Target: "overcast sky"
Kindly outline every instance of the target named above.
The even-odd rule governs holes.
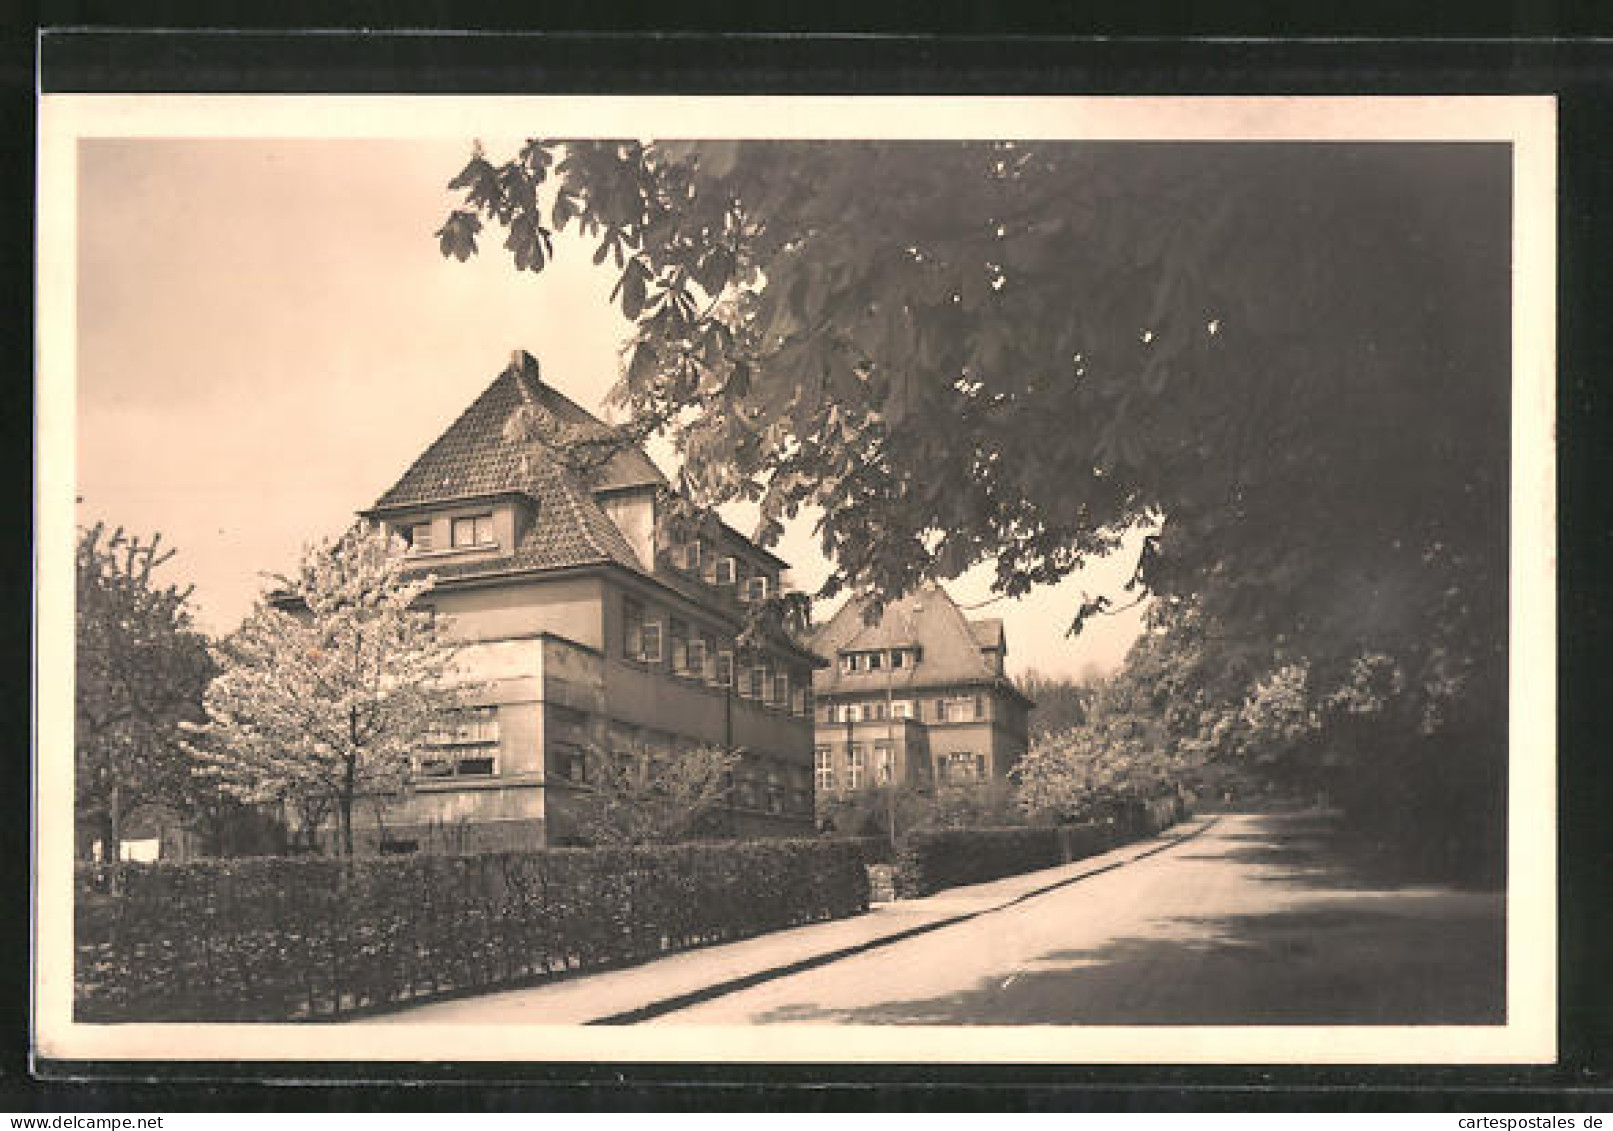
[[[466,265],[441,258],[432,235],[456,198],[444,186],[469,156],[465,141],[96,140],[80,142],[78,302],[79,522],[108,521],[141,533],[160,532],[180,553],[165,569],[168,578],[195,584],[198,622],[211,633],[233,629],[262,589],[261,572],[290,569],[303,543],[339,532],[357,510],[370,504],[500,371],[515,348],[537,357],[544,380],[596,412],[618,373],[618,350],[629,326],[606,302],[613,280],[579,244],[560,241],[557,262],[541,275],[517,274],[495,240]],[[1062,635],[1086,590],[1114,589],[1131,568],[1127,553],[1016,602],[1000,601],[971,615],[1005,618],[1012,670],[1072,675],[1117,664],[1138,630],[1138,612],[1097,619],[1074,641]],[[826,572],[808,521],[790,527],[778,550],[801,588],[814,589]],[[989,565],[947,585],[963,605],[989,599]],[[490,156],[500,159],[507,149],[489,140]]]

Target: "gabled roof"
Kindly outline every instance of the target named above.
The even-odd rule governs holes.
[[[507,437],[504,431],[517,406],[532,406],[556,442],[566,437],[562,434],[601,429],[599,420],[539,379],[536,359],[519,350],[508,367],[376,502],[371,510],[384,511],[529,489],[530,445]],[[635,447],[620,451],[585,478],[589,490],[609,490],[630,487],[664,487],[667,481],[643,451]]]
[[[877,622],[869,626],[863,616],[869,602],[858,598],[849,599],[814,636],[811,647],[821,655],[832,660],[840,653],[912,647],[922,648],[921,662],[900,669],[844,673],[836,662],[815,674],[815,689],[819,695],[863,691],[882,691],[889,685],[900,691],[964,684],[1010,685],[991,668],[981,654],[982,647],[1001,646],[1003,638],[1001,620],[970,623],[943,588],[932,583],[885,606]]]
[[[423,559],[418,569],[445,581],[502,580],[509,576],[559,569],[618,566],[725,617],[734,614],[712,607],[712,594],[682,575],[641,562],[620,528],[606,513],[599,499],[608,492],[670,489],[667,480],[639,447],[616,451],[601,466],[582,471],[561,457],[563,443],[604,429],[599,420],[540,380],[536,360],[519,350],[506,368],[365,513],[367,517],[397,517],[429,506],[514,497],[528,504],[524,535],[511,552],[461,561]],[[786,637],[777,641],[806,659],[817,660],[804,644]],[[510,426],[521,408],[526,408],[531,429]],[[782,569],[788,564],[729,530]]]
[[[623,534],[595,501],[592,491],[633,486],[658,487],[666,482],[642,450],[622,451],[587,476],[563,463],[549,442],[524,440],[507,428],[518,407],[535,406],[542,411],[536,418],[554,432],[556,441],[568,429],[601,427],[594,417],[538,379],[536,361],[523,351],[376,502],[367,514],[374,515],[457,501],[513,495],[535,502],[535,516],[520,542],[508,554],[456,563],[435,563],[430,570],[444,579],[610,563],[645,572]]]

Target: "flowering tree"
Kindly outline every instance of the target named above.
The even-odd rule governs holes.
[[[178,747],[180,721],[199,712],[203,690],[211,672],[205,638],[192,629],[188,604],[190,589],[160,584],[153,575],[175,552],[160,549],[160,534],[146,541],[98,523],[79,532],[76,560],[75,715],[75,801],[79,819],[97,821],[109,852],[115,857],[121,836],[121,818],[134,804],[149,801],[181,802],[189,794],[189,766]]]
[[[206,725],[195,728],[188,749],[226,791],[246,802],[288,804],[304,812],[335,808],[342,854],[352,855],[352,811],[357,798],[393,796],[407,785],[412,754],[425,735],[441,727],[444,713],[462,705],[472,688],[455,680],[454,653],[441,639],[432,614],[412,607],[433,586],[432,578],[406,578],[401,543],[376,524],[362,523],[338,540],[306,550],[297,576],[275,578],[281,585],[214,654],[223,672],[206,689]]]

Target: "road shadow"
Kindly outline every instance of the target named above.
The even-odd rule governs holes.
[[[1412,859],[1385,842],[1345,830],[1337,812],[1321,810],[1258,815],[1255,831],[1226,834],[1218,838],[1227,850],[1216,854],[1199,853],[1183,859],[1216,859],[1252,864],[1264,869],[1260,878],[1275,883],[1300,883],[1336,891],[1393,890],[1439,886],[1462,890],[1494,893],[1501,889],[1497,883],[1486,883],[1469,876],[1452,877],[1431,868],[1423,861]]]
[[[1410,883],[1379,883],[1330,853],[1331,822],[1323,817],[1263,817],[1250,833],[1228,832],[1217,839],[1228,851],[1171,853],[1176,860],[1241,860],[1251,881],[1264,885],[1266,911],[1220,916],[1160,918],[1145,936],[1119,938],[1093,949],[1057,949],[1038,955],[1010,977],[983,979],[965,991],[928,999],[873,1002],[847,1009],[796,1004],[777,1008],[755,1021],[857,1024],[1300,1025],[1497,1025],[1505,1023],[1505,920],[1503,895]]]

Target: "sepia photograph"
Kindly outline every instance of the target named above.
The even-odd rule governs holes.
[[[58,95],[41,99],[35,1039],[45,1057],[138,1060],[737,1060],[1131,1063],[1544,1063],[1555,1056],[1554,108],[1551,98],[533,98]]]

